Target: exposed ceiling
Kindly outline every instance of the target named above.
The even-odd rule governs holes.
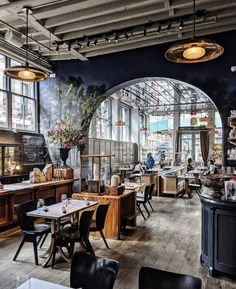
[[[28,1],[20,0],[16,1],[8,0],[0,0],[0,32],[1,40],[4,41],[5,34],[10,26],[24,33],[25,21],[25,16],[22,12],[22,7],[26,5],[30,6],[32,11],[29,17],[30,33],[30,50],[36,55],[44,56],[47,60],[51,61],[73,59],[79,59],[83,61],[95,56],[173,41],[179,41],[192,37],[192,0],[61,0],[57,1],[41,0]],[[236,1],[232,0],[196,0],[196,32],[197,36],[201,36],[236,29]],[[0,41],[0,48],[4,45]]]
[[[197,88],[185,83],[175,80],[163,78],[159,78],[158,80],[149,81],[145,81],[130,85],[118,91],[110,97],[119,99],[125,104],[133,108],[135,107],[139,109],[140,113],[148,115],[165,115],[172,114],[176,111],[183,111],[187,113],[190,113],[216,111],[216,107],[207,95],[202,91]]]

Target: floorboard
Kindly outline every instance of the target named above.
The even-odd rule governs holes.
[[[120,262],[120,268],[114,288],[115,289],[138,289],[138,273],[141,266],[149,266],[176,272],[189,274],[197,276],[201,278],[203,282],[203,289],[236,289],[236,282],[226,279],[209,277],[206,268],[200,264],[199,258],[200,254],[200,203],[199,199],[196,195],[193,199],[155,197],[152,202],[155,212],[151,212],[151,217],[144,221],[142,216],[138,216],[136,229],[128,227],[127,231],[122,235],[122,240],[107,240],[111,249],[107,250],[102,240],[95,240],[91,238],[91,242],[95,251],[96,255],[115,259]],[[69,265],[61,261],[56,265],[56,269],[46,268],[34,265],[33,250],[31,244],[27,244],[22,250],[16,262],[12,261],[13,256],[19,244],[21,237],[19,230],[13,229],[0,234],[0,289],[12,289],[30,277],[39,278],[67,286],[69,286],[69,278],[70,270]],[[42,251],[46,249],[48,240]],[[43,259],[39,258],[42,264]],[[77,250],[81,250],[78,245]]]

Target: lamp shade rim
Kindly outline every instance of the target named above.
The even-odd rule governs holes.
[[[224,48],[213,40],[200,38],[194,38],[194,39],[187,41],[180,42],[173,45],[166,51],[165,56],[167,60],[177,63],[193,63],[204,62],[212,60],[219,57],[219,56],[223,54],[224,50]],[[194,47],[200,48],[204,49],[205,53],[201,56],[193,59],[189,59],[184,57],[184,51]]]
[[[36,67],[25,65],[16,65],[18,66],[13,66],[9,67],[4,70],[4,74],[9,77],[14,79],[29,82],[37,82],[47,80],[48,76],[46,72]],[[30,79],[25,78],[21,78],[19,75],[19,72],[23,72],[24,71],[29,71],[35,74],[35,77]]]

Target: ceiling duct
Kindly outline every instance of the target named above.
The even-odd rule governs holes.
[[[22,47],[24,43],[24,40],[19,32],[18,34],[17,32],[12,30],[13,29],[8,29],[5,35],[5,40],[15,46],[20,48],[21,47]]]

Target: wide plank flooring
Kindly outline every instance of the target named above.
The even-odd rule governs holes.
[[[229,289],[236,288],[236,283],[230,280],[209,277],[206,268],[199,262],[200,252],[200,203],[199,198],[195,197],[191,199],[165,198],[155,197],[152,202],[155,210],[145,222],[140,215],[137,219],[137,227],[134,229],[129,227],[126,233],[122,235],[122,240],[107,240],[111,249],[107,250],[102,240],[90,239],[96,254],[96,255],[115,259],[120,261],[120,268],[114,288],[115,289],[138,289],[138,274],[141,266],[149,266],[171,271],[199,276],[203,281],[203,289]],[[12,289],[25,280],[30,277],[34,277],[69,286],[69,264],[61,262],[57,264],[56,269],[46,268],[34,265],[33,250],[31,244],[27,244],[22,250],[16,262],[12,261],[13,256],[19,244],[21,238],[20,234],[14,229],[4,233],[0,233],[0,289]],[[80,250],[79,245],[76,249]],[[40,261],[42,264],[42,257]]]

